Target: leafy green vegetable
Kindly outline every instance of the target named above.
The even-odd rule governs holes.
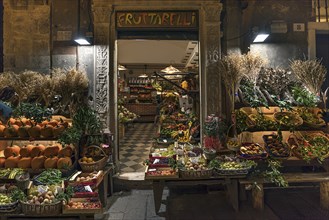
[[[16,188],[18,189],[13,189],[15,190],[11,191],[10,196],[12,199],[12,201],[26,201],[26,196],[24,192],[20,189]]]
[[[292,87],[292,93],[293,97],[297,103],[297,105],[307,107],[316,107],[319,101],[319,99],[317,96],[310,92],[306,89],[300,86],[296,86]]]
[[[61,177],[62,175],[60,170],[56,169],[48,169],[44,171],[37,177],[37,179],[36,180],[43,184],[48,185],[53,185],[60,184],[62,182],[63,178]]]
[[[44,120],[50,119],[52,112],[49,108],[42,107],[40,104],[36,103],[20,103],[20,105],[15,108],[13,114],[16,117],[24,117],[32,120],[39,123],[40,122],[41,122]]]

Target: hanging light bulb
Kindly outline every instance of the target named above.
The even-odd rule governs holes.
[[[181,72],[181,71],[171,65],[162,70],[160,71],[168,74],[172,74]]]
[[[126,70],[128,69],[124,66],[119,64],[118,67],[119,72],[120,71]]]
[[[141,78],[147,78],[148,76],[146,73],[147,65],[144,65],[144,73],[138,76]]]

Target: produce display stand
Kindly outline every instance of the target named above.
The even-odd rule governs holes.
[[[282,138],[282,143],[287,143],[291,153],[286,157],[276,157],[270,154],[268,159],[273,158],[281,162],[282,175],[288,184],[297,185],[300,187],[311,184],[314,185],[318,185],[320,189],[320,200],[319,202],[321,207],[328,210],[329,208],[329,159],[327,156],[321,163],[316,159],[311,159],[308,162],[303,159],[296,156],[292,149],[292,146],[289,146],[288,140],[291,135],[300,135],[305,136],[314,134],[318,134],[320,136],[327,137],[328,131],[328,127],[323,124],[316,126],[311,126],[307,123],[296,120],[292,122],[297,124],[291,132],[288,127],[283,125],[283,129],[281,130]],[[268,181],[263,178],[250,176],[239,180],[240,190],[240,199],[242,200],[246,199],[246,188],[251,189],[251,198],[253,207],[260,210],[264,209],[264,193],[265,195],[264,187],[272,187],[274,184]],[[248,142],[265,144],[265,138],[273,134],[278,135],[276,130],[262,130],[253,124],[252,124],[247,130],[240,133],[238,138],[241,143],[245,143]],[[269,109],[265,108],[261,108],[263,115],[268,119],[273,119],[281,110],[277,107],[270,107]],[[243,110],[248,117],[257,115],[258,114],[255,109],[248,107],[244,107]],[[254,160],[260,165],[264,164],[265,159],[263,160]],[[311,170],[316,170],[316,172],[304,172],[304,169]],[[247,121],[247,125],[251,120]],[[292,117],[286,117],[287,119]]]
[[[113,174],[113,166],[108,166],[104,168],[104,169],[98,179],[97,183],[95,187],[98,188],[99,199],[102,204],[103,208],[99,209],[88,210],[84,209],[66,210],[63,206],[62,213],[56,216],[44,214],[42,215],[24,215],[20,210],[20,206],[16,211],[9,213],[1,213],[0,218],[1,220],[12,219],[24,219],[28,218],[35,219],[58,219],[62,217],[66,219],[94,219],[94,214],[102,213],[104,207],[107,207],[107,197],[113,193],[113,180],[112,182]],[[72,198],[76,200],[81,198]]]
[[[11,212],[0,212],[0,219],[24,219],[28,218],[33,219],[58,219],[62,217],[68,219],[68,218],[75,219],[94,219],[94,214],[101,213],[103,208],[107,206],[107,197],[113,193],[113,166],[110,164],[111,160],[106,156],[106,161],[99,170],[102,170],[94,183],[94,186],[90,186],[95,193],[97,200],[101,204],[100,208],[91,208],[88,211],[89,206],[82,206],[83,208],[79,209],[69,210],[60,202],[60,211],[58,207],[58,216],[47,212],[48,209],[43,209],[48,205],[52,205],[56,203],[48,203],[44,205],[40,205],[33,202],[26,203],[32,207],[29,213],[24,214],[21,203],[18,203],[16,210],[11,210]],[[57,144],[58,139],[54,137],[50,137],[46,138],[41,136],[37,138],[25,137],[27,138],[13,137],[0,137],[1,150],[6,148],[11,145],[16,145],[20,147],[19,154],[21,154],[22,146],[31,145],[33,150],[39,144],[44,146],[43,151],[49,147]],[[72,165],[63,169],[59,169],[65,182],[69,182],[70,176],[76,172],[78,168],[78,157],[79,159],[78,147],[75,147],[71,152]],[[22,169],[29,174],[29,180],[35,179],[39,174],[48,169],[42,168],[32,168],[31,167]],[[8,179],[12,177],[8,176],[0,179],[0,183],[9,183],[15,185],[19,185],[17,180],[14,178]],[[104,134],[105,143],[110,145],[112,138],[110,134]],[[32,181],[31,180],[29,186],[22,189],[26,195],[31,186]],[[41,153],[37,154],[47,158],[51,158],[57,155],[60,149],[59,149],[56,155],[46,156]],[[34,215],[35,207],[43,206],[37,211],[41,210],[41,214],[36,212]],[[75,200],[84,200],[84,198],[72,198]],[[4,157],[2,156],[5,162],[9,157]],[[77,196],[87,196],[81,193]],[[29,153],[28,157],[34,158]],[[23,155],[19,155],[23,158]],[[6,168],[0,168],[1,170]],[[63,186],[69,184],[63,184]],[[44,161],[42,163],[44,166]],[[86,199],[88,203],[88,198]]]

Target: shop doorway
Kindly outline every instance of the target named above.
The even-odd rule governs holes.
[[[119,133],[119,147],[120,173],[131,172],[143,172],[145,169],[143,162],[148,159],[151,147],[155,144],[156,138],[159,134],[162,121],[164,115],[172,115],[185,113],[193,113],[199,120],[200,116],[200,98],[199,43],[196,36],[190,34],[178,35],[176,31],[170,39],[163,39],[164,32],[159,39],[154,39],[158,36],[144,37],[137,36],[133,39],[125,34],[120,35],[122,39],[118,39],[116,43],[118,73],[116,77],[118,85],[117,102]],[[163,72],[168,67],[173,67],[177,70],[173,72]],[[191,39],[185,39],[189,35]]]

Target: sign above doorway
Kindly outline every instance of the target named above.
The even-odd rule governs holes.
[[[198,15],[197,11],[117,11],[116,14],[116,25],[118,29],[122,28],[183,28],[194,29],[198,27]]]

